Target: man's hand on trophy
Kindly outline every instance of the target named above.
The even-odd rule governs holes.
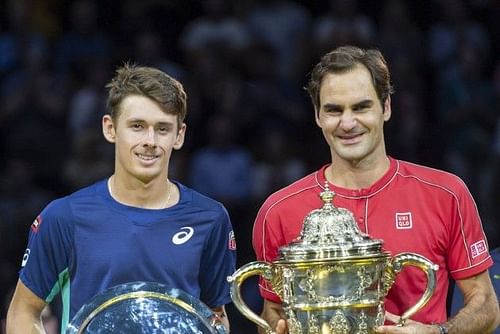
[[[284,312],[281,304],[269,301],[265,299],[264,301],[263,310],[261,315],[264,320],[268,323],[271,329],[275,331],[276,334],[288,334],[288,330]],[[268,334],[268,329],[259,328],[258,330],[259,334]]]
[[[286,321],[287,320],[281,319],[277,322],[275,330],[276,334],[287,334],[288,332],[287,323],[286,325]]]
[[[440,334],[440,330],[437,326],[424,324],[413,320],[409,319],[405,321],[404,325],[397,325],[401,317],[386,311],[385,315],[387,320],[394,323],[395,325],[387,325],[381,326],[375,329],[376,333],[397,334]]]

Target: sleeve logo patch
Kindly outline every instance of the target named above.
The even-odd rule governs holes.
[[[407,212],[403,213],[396,213],[396,229],[412,229],[412,217],[411,212]]]
[[[229,250],[236,250],[236,243],[234,231],[231,231],[229,234],[229,239],[228,246]]]
[[[30,249],[28,247],[25,252],[23,256],[22,261],[21,267],[25,267],[25,265],[26,265],[29,258],[30,253]]]
[[[473,258],[475,258],[481,255],[482,254],[487,252],[487,249],[486,244],[484,240],[481,240],[475,243],[470,246],[472,257]]]
[[[37,233],[39,229],[41,224],[42,224],[42,219],[40,215],[33,221],[33,222],[31,226],[31,230],[35,233]]]

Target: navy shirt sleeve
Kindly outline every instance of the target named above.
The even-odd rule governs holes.
[[[32,292],[48,303],[59,293],[69,278],[68,270],[71,254],[72,227],[71,220],[71,212],[68,198],[64,198],[53,201],[49,204],[34,221],[30,228],[28,243],[27,248],[22,263],[22,268],[20,272],[20,279]]]
[[[226,210],[222,207],[220,213],[214,223],[209,236],[206,240],[200,271],[201,300],[211,307],[216,307],[224,305],[232,301],[231,300],[229,291],[230,285],[226,278],[234,273],[236,264],[236,245],[233,231],[229,216]]]

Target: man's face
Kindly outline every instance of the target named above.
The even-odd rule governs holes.
[[[385,156],[385,147],[383,135],[383,125],[390,117],[390,99],[386,101],[384,111],[374,88],[369,71],[364,66],[358,65],[349,72],[338,74],[329,73],[324,77],[320,90],[320,110],[316,112],[316,121],[329,145],[333,161],[341,159],[351,163],[356,163],[363,160]]]
[[[147,183],[158,177],[164,180],[167,178],[169,161],[173,149],[181,149],[183,142],[186,127],[183,123],[179,130],[177,122],[177,116],[163,112],[158,105],[148,98],[136,95],[132,95],[125,98],[120,105],[120,111],[115,122],[108,116],[103,117],[103,129],[106,139],[115,144],[115,174],[120,176],[131,177]]]

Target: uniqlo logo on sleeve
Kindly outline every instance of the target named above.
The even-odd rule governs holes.
[[[475,258],[486,252],[487,250],[486,244],[484,240],[481,240],[475,243],[470,246],[471,250],[472,258]]]
[[[411,229],[412,227],[412,217],[411,212],[408,212],[404,213],[396,213],[396,228],[399,229]]]
[[[228,247],[230,250],[236,250],[236,243],[234,231],[231,231],[229,234],[229,238]]]

